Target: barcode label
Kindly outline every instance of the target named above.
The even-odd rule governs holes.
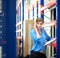
[[[0,14],[2,11],[2,0],[0,0]]]
[[[2,58],[2,47],[0,45],[0,58]]]

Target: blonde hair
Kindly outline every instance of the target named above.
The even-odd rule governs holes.
[[[45,23],[44,22],[42,19],[42,18],[37,18],[36,21],[36,23],[41,22]]]

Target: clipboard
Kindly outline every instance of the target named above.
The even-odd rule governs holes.
[[[52,40],[46,42],[44,45],[45,46],[57,40],[56,39],[55,37],[54,39],[50,39]]]

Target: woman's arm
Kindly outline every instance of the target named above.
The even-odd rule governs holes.
[[[35,33],[35,30],[31,30],[30,33],[31,39],[34,41],[39,41],[40,38],[38,36],[38,39]]]
[[[48,23],[44,23],[42,27],[52,26],[56,26],[56,20],[53,21]]]

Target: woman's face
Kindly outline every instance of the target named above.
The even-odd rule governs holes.
[[[37,22],[36,27],[39,29],[41,29],[43,24],[43,22]]]

